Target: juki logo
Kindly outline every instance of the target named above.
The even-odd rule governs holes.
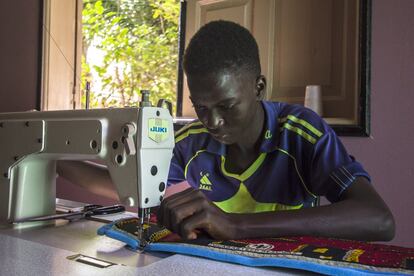
[[[169,126],[169,121],[164,119],[158,118],[149,118],[148,121],[148,137],[157,143],[159,143],[169,138],[170,131]]]
[[[152,126],[154,127],[150,128],[151,133],[152,132],[165,133],[167,132],[167,128],[166,127]]]

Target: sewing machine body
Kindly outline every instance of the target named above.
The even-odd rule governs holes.
[[[0,226],[10,226],[11,222],[30,217],[53,214],[55,210],[56,187],[56,160],[101,160],[107,167],[122,202],[128,206],[146,209],[159,205],[165,191],[174,140],[172,117],[167,109],[156,107],[133,108],[30,112],[6,113],[0,114]]]

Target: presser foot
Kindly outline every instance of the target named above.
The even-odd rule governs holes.
[[[148,238],[148,234],[146,228],[149,226],[143,225],[137,227],[137,235],[139,242],[139,250],[143,250],[149,243]]]
[[[142,250],[149,244],[148,228],[150,227],[150,209],[148,208],[144,208],[140,210],[141,215],[140,218],[140,222],[137,228],[137,235],[140,242],[139,248]]]

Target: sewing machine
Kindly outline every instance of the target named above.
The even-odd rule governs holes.
[[[149,218],[150,208],[160,204],[165,191],[174,142],[173,121],[168,109],[160,107],[152,107],[148,99],[148,95],[143,95],[140,108],[119,108],[84,110],[5,113],[0,114],[0,227],[20,228],[35,225],[40,223],[14,223],[27,218],[54,214],[56,194],[56,160],[101,160],[107,167],[123,204],[140,209],[141,229],[145,220]]]

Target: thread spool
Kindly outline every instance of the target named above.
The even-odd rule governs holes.
[[[306,85],[305,95],[304,106],[312,110],[318,114],[320,116],[324,115],[323,114],[322,94],[321,87],[320,85],[308,85],[307,87]]]

